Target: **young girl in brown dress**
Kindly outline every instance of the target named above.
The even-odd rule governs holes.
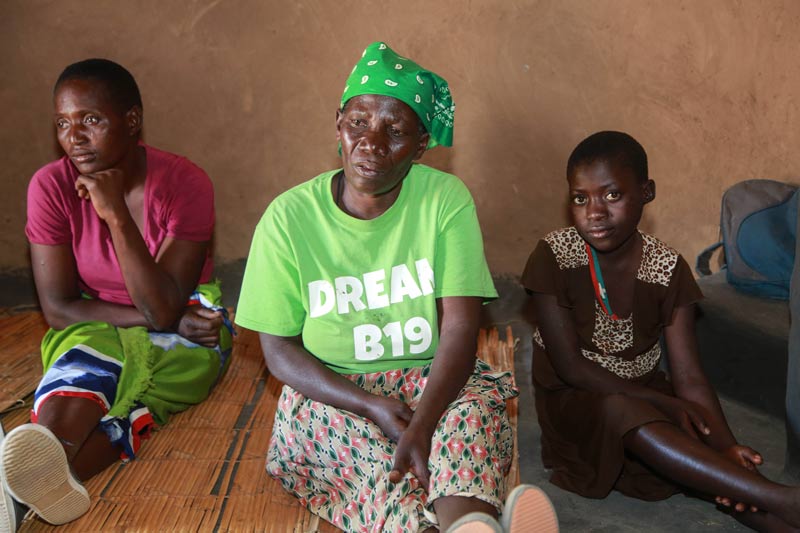
[[[538,325],[534,334],[533,376],[537,414],[542,431],[542,458],[554,484],[587,497],[603,498],[613,489],[644,500],[665,499],[681,489],[708,496],[746,525],[760,530],[795,531],[800,527],[800,488],[781,485],[764,478],[755,468],[763,461],[758,452],[737,442],[727,424],[716,395],[701,369],[694,333],[695,304],[702,296],[685,261],[675,250],[637,229],[644,206],[655,198],[655,184],[648,176],[646,153],[639,143],[624,132],[599,132],[580,142],[568,160],[567,171],[573,227],[554,231],[541,240],[529,258],[521,282],[532,295]],[[659,368],[662,334],[666,342],[669,379]]]

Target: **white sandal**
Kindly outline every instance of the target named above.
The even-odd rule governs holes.
[[[63,524],[78,518],[88,510],[91,502],[87,491],[71,472],[64,449],[56,436],[46,427],[36,424],[24,424],[11,431],[6,437],[0,450],[0,474],[11,496],[20,502],[28,506],[44,520],[55,525]]]

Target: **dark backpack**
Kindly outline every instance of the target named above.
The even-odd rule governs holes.
[[[790,280],[794,264],[798,201],[798,189],[794,186],[771,180],[747,180],[731,186],[722,196],[720,227],[722,240],[701,252],[697,257],[696,270],[700,276],[710,275],[709,261],[712,254],[719,246],[724,246],[726,276],[728,283],[743,292],[762,297],[788,300]]]

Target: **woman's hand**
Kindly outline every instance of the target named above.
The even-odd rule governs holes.
[[[384,434],[390,439],[395,442],[399,442],[413,416],[413,411],[403,402],[395,398],[380,396],[375,396],[375,398],[370,400],[367,417],[380,427]]]
[[[174,329],[181,336],[197,344],[212,348],[216,346],[219,342],[219,331],[223,323],[223,317],[221,312],[206,308],[200,305],[192,305],[185,307]]]
[[[690,401],[675,397],[666,395],[659,395],[650,401],[666,415],[687,434],[693,438],[698,439],[702,436],[708,436],[710,433],[710,429],[705,417],[703,410],[700,406]]]
[[[440,329],[440,340],[422,397],[414,413],[413,418],[399,437],[392,470],[389,474],[389,480],[394,483],[400,482],[408,471],[414,475],[427,492],[429,486],[429,474],[428,465],[432,437],[440,419],[450,403],[458,397],[474,368],[481,299],[476,297],[445,297],[437,300]]]
[[[763,458],[757,451],[747,446],[736,444],[726,449],[721,452],[723,456],[735,464],[754,472],[758,472],[757,467],[763,464]],[[749,505],[743,502],[739,502],[733,503],[730,498],[722,496],[716,496],[715,502],[728,508],[732,506],[738,512],[745,512],[748,508],[752,512],[757,512],[758,508],[752,505]]]
[[[389,474],[389,480],[393,483],[399,483],[407,472],[412,472],[427,493],[429,488],[430,478],[428,463],[431,446],[431,436],[424,431],[407,430],[403,433],[398,442],[394,457],[393,469]]]
[[[75,182],[75,188],[80,198],[91,201],[94,209],[99,217],[108,223],[111,223],[122,216],[130,216],[124,197],[124,175],[120,170],[110,169],[89,175],[80,175]]]

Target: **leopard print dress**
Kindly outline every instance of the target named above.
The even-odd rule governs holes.
[[[553,231],[540,241],[528,260],[521,282],[528,291],[554,295],[559,305],[569,309],[575,324],[582,356],[622,378],[671,394],[673,389],[659,366],[662,354],[660,339],[663,328],[670,323],[675,308],[696,302],[702,295],[685,260],[673,249],[652,236],[642,233],[642,256],[636,278],[631,316],[611,320],[596,301],[584,241],[574,227]],[[537,414],[542,432],[542,458],[554,484],[587,497],[603,498],[614,488],[633,497],[649,500],[663,499],[676,492],[676,488],[624,453],[622,437],[630,430],[650,422],[668,419],[650,404],[629,397],[597,393],[573,388],[560,379],[550,362],[547,351],[537,327],[534,334],[533,376]]]

